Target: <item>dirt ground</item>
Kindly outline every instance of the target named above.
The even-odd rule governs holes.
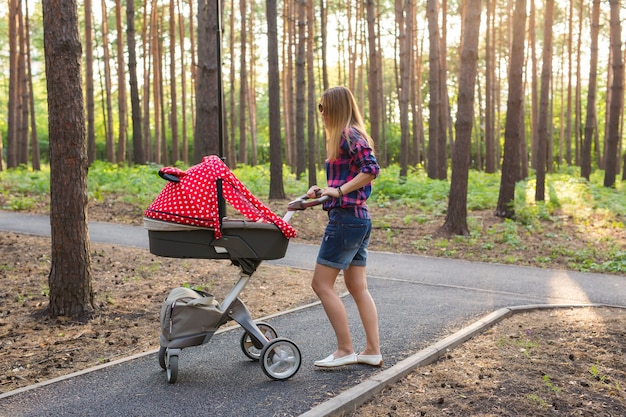
[[[437,363],[418,369],[358,409],[353,416],[546,416],[551,415],[626,416],[626,310],[596,308],[542,311],[515,315],[455,349]],[[1,393],[157,348],[159,332],[158,314],[163,300],[172,288],[185,285],[202,288],[221,300],[238,278],[238,269],[225,261],[160,258],[138,249],[91,243],[91,249],[96,315],[86,323],[63,319],[52,319],[47,316],[47,276],[50,265],[50,239],[4,232],[0,237],[0,382]],[[435,236],[444,219],[407,227],[404,212],[396,207],[372,208],[373,214],[385,220],[375,228],[369,249],[451,257],[477,261],[503,262],[566,269],[566,260],[553,259],[549,264],[542,263],[549,250],[540,234],[524,234],[519,250],[498,241],[486,246],[451,237],[446,245],[423,237]],[[261,317],[317,301],[309,285],[311,272],[262,264],[241,296],[254,317]],[[141,224],[141,212],[122,203],[105,203],[89,206],[90,220]],[[324,221],[322,210],[313,209],[297,215],[292,222],[298,231],[297,242],[318,243]],[[575,225],[560,224],[557,231],[543,230],[573,247],[604,243],[590,232]],[[497,227],[502,222],[488,213],[475,213],[484,231]],[[279,214],[286,202],[274,202],[271,207]],[[626,242],[623,234],[614,237]],[[344,288],[339,281],[338,292]]]

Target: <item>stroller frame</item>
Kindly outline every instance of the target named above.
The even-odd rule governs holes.
[[[260,362],[263,371],[270,379],[283,380],[290,378],[297,373],[301,365],[301,353],[296,344],[287,338],[278,337],[276,330],[267,323],[254,321],[248,309],[239,297],[251,277],[263,260],[284,258],[289,241],[274,224],[224,218],[220,208],[220,213],[222,236],[216,240],[213,235],[213,229],[163,221],[144,217],[144,227],[148,230],[150,252],[158,256],[181,258],[227,259],[240,268],[239,279],[221,303],[215,303],[202,319],[202,331],[177,337],[168,337],[163,331],[159,339],[160,345],[158,357],[160,366],[166,371],[168,382],[173,383],[178,379],[178,361],[183,348],[201,345],[207,343],[221,326],[231,320],[236,321],[244,330],[240,340],[240,346],[243,352],[249,359]],[[284,219],[288,223],[295,212],[322,203],[327,197],[310,200],[304,195],[289,203]]]

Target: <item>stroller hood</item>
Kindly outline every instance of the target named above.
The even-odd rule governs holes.
[[[223,198],[233,207],[249,219],[256,222],[263,222],[275,224],[287,238],[295,237],[296,233],[295,229],[279,216],[274,213],[252,194],[235,176],[218,156],[207,156],[198,164],[185,171],[171,167],[162,168],[159,173],[164,178],[170,180],[165,187],[145,212],[144,216],[153,219],[213,229],[215,238],[219,239],[222,235],[218,201],[218,180],[221,180]]]

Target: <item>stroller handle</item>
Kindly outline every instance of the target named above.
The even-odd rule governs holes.
[[[329,196],[322,196],[318,198],[313,199],[309,199],[306,194],[304,194],[288,204],[288,210],[283,219],[287,222],[289,222],[295,213],[296,211],[303,210],[313,206],[318,205],[329,199]]]
[[[288,211],[304,210],[310,207],[318,205],[324,202],[330,198],[327,196],[322,196],[318,198],[313,199],[309,199],[306,194],[304,194],[288,204]]]

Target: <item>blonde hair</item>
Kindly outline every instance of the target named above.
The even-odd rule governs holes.
[[[342,86],[339,86],[328,89],[323,93],[319,103],[323,111],[323,116],[326,135],[326,147],[327,157],[330,161],[334,161],[338,156],[341,137],[345,129],[352,127],[358,131],[368,143],[368,145],[374,150],[374,144],[372,139],[365,130],[363,120],[355,99],[352,93],[348,88]]]

